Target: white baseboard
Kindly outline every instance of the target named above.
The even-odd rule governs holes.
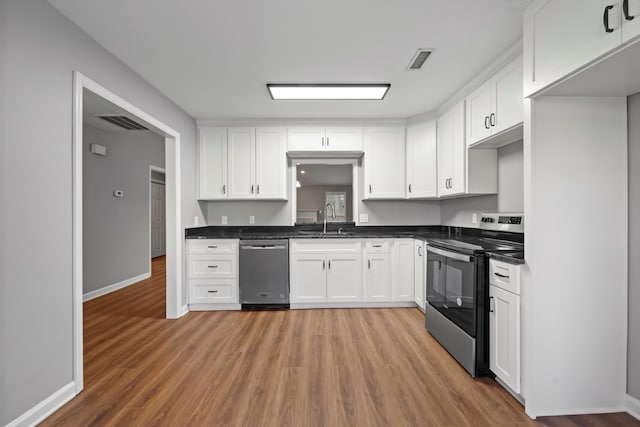
[[[627,394],[626,397],[626,411],[631,415],[637,419],[640,420],[640,400],[634,397]]]
[[[536,417],[555,416],[585,415],[592,414],[601,414],[610,413],[625,412],[626,408],[622,406],[613,406],[611,407],[597,407],[581,408],[561,409],[563,410],[545,411],[537,412]]]
[[[76,396],[75,389],[75,382],[72,381],[29,410],[6,426],[7,427],[24,427],[37,425],[69,401]]]
[[[142,274],[105,287],[99,289],[94,291],[89,292],[83,295],[83,302],[85,302],[107,294],[118,290],[148,278],[151,277],[150,271]]]
[[[409,308],[418,306],[415,302],[324,302],[320,303],[290,303],[290,309],[306,309],[329,308]]]
[[[241,304],[229,303],[213,303],[211,304],[200,303],[196,304],[188,304],[188,311],[216,311],[237,310],[241,310]]]
[[[189,312],[189,307],[188,305],[184,305],[179,311],[177,317],[178,318],[182,317],[183,316],[187,313]]]

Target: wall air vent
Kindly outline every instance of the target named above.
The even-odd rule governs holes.
[[[127,130],[147,130],[147,128],[139,124],[126,116],[114,114],[96,114],[95,116],[108,122],[115,125]]]
[[[408,66],[407,70],[420,70],[433,51],[432,49],[419,49],[412,59],[409,66]]]

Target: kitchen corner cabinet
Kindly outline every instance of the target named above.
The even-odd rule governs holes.
[[[286,200],[286,130],[282,128],[223,128],[201,127],[199,131],[198,152],[198,198],[202,200],[224,200],[228,199],[243,200],[265,199]]]
[[[436,121],[430,122],[408,127],[406,138],[406,177],[407,193],[407,199],[432,198],[437,197],[437,142]]]
[[[360,127],[290,127],[288,130],[288,151],[295,152],[321,152],[325,151],[334,152],[362,152],[363,148],[363,129]]]
[[[587,65],[625,43],[637,38],[640,33],[640,0],[535,0],[524,9],[523,18],[524,91],[525,96],[529,96],[545,88]]]
[[[426,275],[426,242],[419,240],[415,240],[414,243],[414,299],[416,304],[424,311],[425,309]]]
[[[487,81],[466,97],[466,142],[469,146],[495,135],[499,134],[523,122],[523,113],[524,99],[523,95],[522,56],[518,56],[497,72]],[[514,137],[513,141],[504,141],[505,144],[522,138],[521,134]]]
[[[405,127],[371,127],[365,129],[364,140],[364,199],[405,199]]]
[[[464,102],[460,102],[440,117],[437,123],[437,138],[438,192],[438,196],[449,196],[465,193],[465,167],[466,157],[464,107]]]
[[[392,294],[392,301],[397,302],[413,302],[415,298],[414,293],[415,289],[414,250],[414,239],[395,239],[392,253],[393,259],[392,263],[393,269]]]

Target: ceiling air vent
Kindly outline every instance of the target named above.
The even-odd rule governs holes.
[[[112,114],[96,114],[95,116],[115,125],[127,130],[147,130],[147,128],[139,124],[128,117],[120,115]]]
[[[429,56],[432,54],[433,50],[429,49],[419,49],[412,59],[407,69],[410,70],[420,70]]]

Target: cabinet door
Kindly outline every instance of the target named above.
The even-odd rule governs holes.
[[[635,38],[640,35],[640,0],[628,0],[628,11],[626,15],[623,12],[622,21],[622,38],[623,44]]]
[[[622,40],[621,23],[621,0],[537,0],[525,9],[523,17],[523,39],[525,96],[527,96],[545,87],[587,64],[620,44]],[[605,8],[610,5],[614,6],[609,11],[609,24],[614,32],[606,32],[603,23]]]
[[[326,135],[325,146],[328,151],[342,151],[361,152],[363,149],[363,128],[353,127],[331,127],[326,129]]]
[[[229,183],[229,199],[251,199],[255,198],[255,128],[228,128],[228,151]]]
[[[325,129],[322,127],[292,127],[288,129],[288,151],[325,151]]]
[[[227,128],[202,127],[198,129],[198,198],[203,200],[220,199],[227,199]]]
[[[327,257],[327,301],[332,302],[362,301],[362,258],[361,253],[357,254],[332,254]]]
[[[522,56],[517,58],[508,64],[502,69],[492,78],[493,102],[492,110],[495,116],[491,130],[492,134],[499,133],[516,125],[523,122],[523,108],[524,104],[523,89],[522,62]],[[467,141],[468,146],[471,143]]]
[[[414,244],[415,249],[414,256],[414,299],[417,305],[424,310],[425,306],[424,297],[425,299],[426,276],[425,272],[426,262],[426,250],[424,242],[416,240]]]
[[[516,393],[520,393],[520,297],[495,286],[491,285],[490,290],[490,369]]]
[[[286,199],[286,128],[256,128],[255,157],[255,172],[256,198],[261,199]]]
[[[405,197],[405,150],[404,127],[394,127],[392,128],[365,128],[365,150],[364,157],[365,179],[365,199],[396,199]]]
[[[294,254],[291,265],[290,288],[291,303],[305,303],[326,302],[326,273],[327,261],[325,255],[317,254]]]
[[[449,111],[438,119],[437,128],[437,152],[438,166],[437,170],[438,182],[438,195],[442,196],[450,194],[449,183],[449,178],[451,178],[453,174],[452,129],[452,116]]]
[[[467,147],[465,143],[465,122],[464,113],[465,115],[464,103],[460,103],[451,110],[452,130],[451,142],[452,164],[452,176],[449,185],[450,194],[463,194],[466,190],[466,155]]]
[[[413,239],[397,239],[394,244],[392,263],[393,276],[392,287],[392,301],[405,302],[413,302],[415,297],[414,294],[415,283],[414,258],[414,243]]]
[[[385,253],[370,253],[366,255],[364,294],[366,301],[374,301],[387,302],[391,300],[390,289],[391,291],[391,274],[389,254]]]
[[[424,198],[437,196],[437,153],[436,124],[435,121],[420,125],[407,128],[407,159],[406,163],[407,171],[407,198]]]
[[[467,145],[471,145],[488,137],[491,135],[491,114],[493,113],[492,106],[492,82],[491,80],[476,89],[466,97],[466,115],[467,117],[466,132]]]

